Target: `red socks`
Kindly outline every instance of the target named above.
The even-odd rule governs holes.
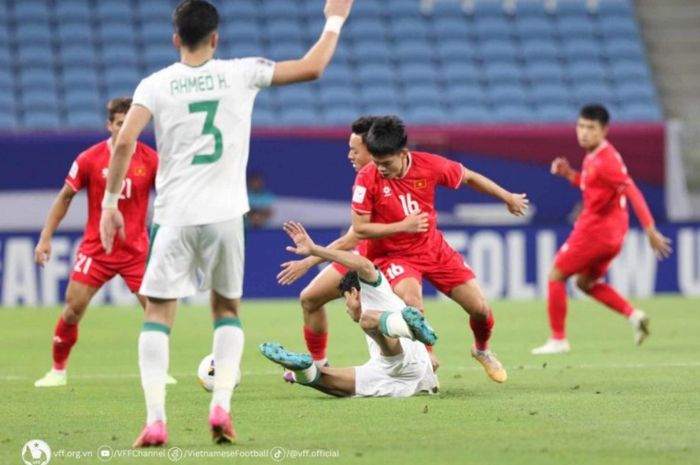
[[[313,331],[304,325],[303,331],[307,348],[312,357],[315,361],[326,359],[326,353],[328,334],[327,332],[321,333],[320,334]]]
[[[592,287],[588,293],[592,297],[617,312],[627,317],[628,317],[633,313],[634,309],[632,305],[625,299],[613,288],[609,285],[605,283],[599,282]]]
[[[493,312],[489,309],[488,317],[485,319],[475,319],[474,317],[470,316],[469,320],[470,326],[474,335],[476,349],[482,351],[488,349],[488,344],[495,321],[494,322]]]
[[[70,352],[73,346],[77,342],[78,336],[78,324],[71,324],[64,321],[63,318],[60,317],[55,328],[52,350],[53,354],[53,368],[56,370],[65,370],[65,369]]]
[[[552,338],[560,340],[566,338],[565,328],[565,324],[567,309],[567,304],[566,283],[561,281],[549,281],[548,286],[548,305],[547,307]]]

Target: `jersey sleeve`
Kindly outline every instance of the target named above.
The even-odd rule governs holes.
[[[242,72],[245,81],[250,88],[255,88],[260,89],[268,87],[271,85],[275,67],[275,62],[261,57],[253,57],[249,58],[246,58],[234,60],[235,65],[238,67],[239,72]]]
[[[76,192],[80,190],[86,186],[88,182],[89,161],[84,151],[76,159],[72,164],[68,174],[65,179],[65,182]]]
[[[374,183],[372,177],[363,169],[356,177],[352,193],[352,210],[359,214],[364,215],[369,214],[372,212],[374,205],[374,198],[373,191]]]
[[[461,185],[463,177],[463,166],[461,163],[450,160],[441,156],[434,155],[431,161],[436,177],[437,184],[453,189],[457,189]]]
[[[622,188],[632,183],[632,181],[628,174],[627,169],[621,157],[616,153],[614,153],[605,158],[598,167],[599,172],[598,173],[599,177],[614,188]]]
[[[149,110],[153,115],[155,112],[155,108],[156,94],[153,90],[152,80],[150,78],[142,79],[134,92],[132,103],[133,104],[141,106]]]

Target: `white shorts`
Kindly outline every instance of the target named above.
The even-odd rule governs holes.
[[[154,225],[150,247],[150,252],[143,281],[139,293],[148,297],[171,299],[193,296],[197,292],[198,270],[200,274],[199,290],[213,289],[222,296],[229,299],[240,298],[242,293],[244,262],[244,233],[243,218],[239,217],[223,222],[203,225],[179,226]]]
[[[355,395],[359,397],[408,397],[420,392],[437,393],[438,380],[433,371],[429,355],[424,345],[421,342],[400,338],[404,353],[393,357],[377,356],[372,358],[365,364],[355,368]]]

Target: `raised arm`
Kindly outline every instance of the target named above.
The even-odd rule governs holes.
[[[505,203],[510,213],[516,216],[524,216],[529,204],[526,194],[517,194],[509,192],[490,179],[474,171],[463,168],[462,184],[469,186],[475,190],[492,196],[499,199]]]
[[[49,261],[51,253],[51,240],[53,235],[68,211],[76,192],[67,182],[63,187],[53,202],[50,209],[44,226],[41,232],[38,243],[35,249],[35,262],[43,267]]]
[[[319,39],[301,59],[278,62],[275,67],[271,85],[282,85],[319,79],[330,62],[337,45],[341,28],[350,11],[353,0],[327,0],[324,11],[327,22]]]
[[[282,285],[290,285],[306,274],[308,270],[325,262],[325,259],[315,256],[309,256],[303,259],[288,261],[280,265],[283,268],[277,276],[278,283]],[[352,226],[345,234],[328,245],[327,248],[333,250],[352,250],[357,246],[360,240],[354,232]]]
[[[102,212],[100,226],[100,234],[103,247],[107,253],[111,253],[115,236],[118,232],[121,238],[125,240],[124,229],[124,220],[117,207],[123,181],[125,176],[139,136],[152,117],[150,111],[141,105],[132,105],[128,112],[114,147],[107,174],[107,184],[102,204]]]
[[[312,255],[327,260],[333,261],[345,266],[350,269],[358,272],[359,277],[363,280],[369,282],[376,282],[378,278],[378,273],[372,262],[366,258],[351,252],[340,250],[334,250],[315,244],[306,231],[301,223],[291,222],[285,222],[283,229],[294,242],[296,246],[288,246],[286,249],[291,252],[301,255],[307,256]]]

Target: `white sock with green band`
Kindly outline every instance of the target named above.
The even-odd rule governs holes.
[[[379,325],[380,330],[384,335],[395,338],[402,337],[414,339],[413,335],[402,315],[400,312],[382,312]]]
[[[213,393],[210,408],[218,406],[230,413],[231,399],[240,365],[244,343],[244,334],[240,326],[240,320],[236,318],[222,318],[214,322],[213,351],[215,372]]]
[[[294,370],[295,378],[298,383],[308,385],[313,384],[317,381],[320,376],[320,371],[315,363],[312,363],[311,366],[303,370]]]
[[[150,425],[157,421],[166,422],[165,405],[165,398],[166,394],[165,387],[169,361],[169,338],[170,328],[163,324],[152,322],[145,322],[139,338],[138,346],[141,381],[145,397],[147,412],[147,424]]]

